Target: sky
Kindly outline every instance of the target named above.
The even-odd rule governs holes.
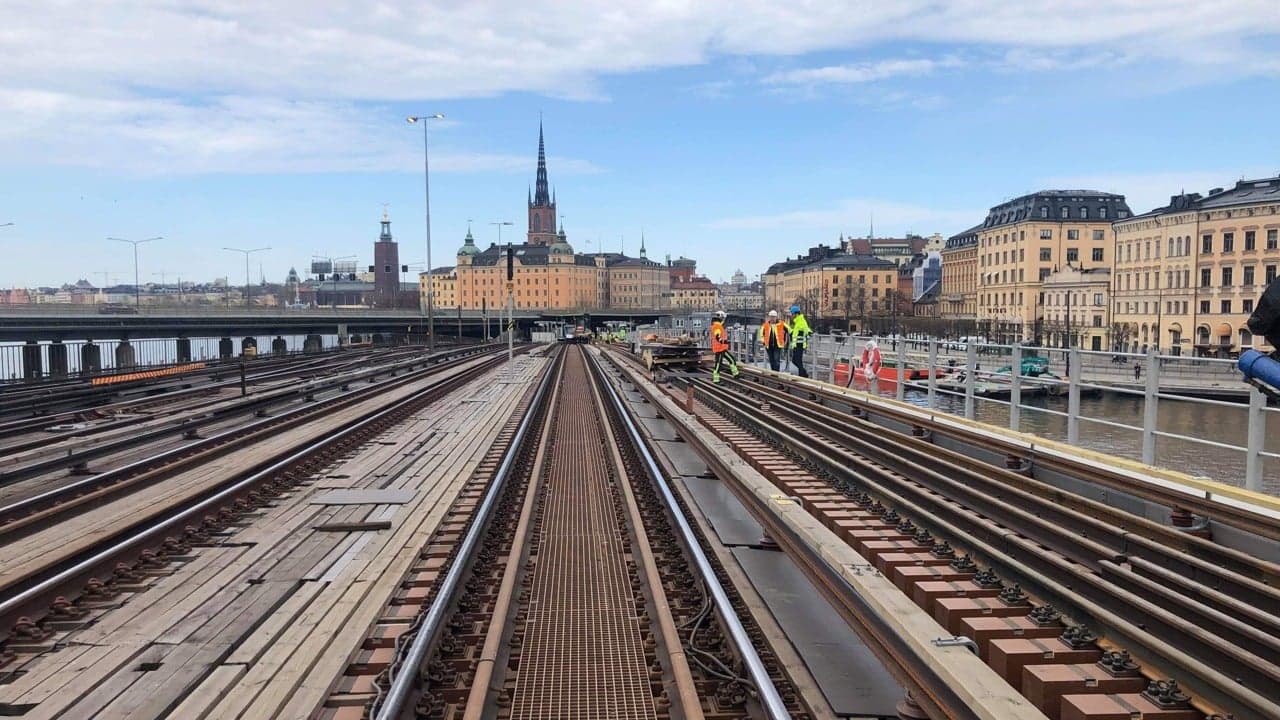
[[[140,281],[244,280],[244,256],[222,248],[272,248],[254,256],[250,275],[280,282],[290,267],[304,271],[312,257],[356,255],[367,266],[385,208],[405,264],[425,260],[423,134],[405,115],[444,113],[429,129],[432,264],[449,265],[470,224],[481,246],[498,241],[497,221],[510,221],[502,240],[524,237],[527,191],[534,179],[539,118],[544,123],[550,176],[569,241],[579,251],[637,251],[643,233],[650,258],[687,255],[713,280],[726,280],[737,268],[756,276],[770,264],[845,235],[954,234],[981,221],[990,205],[1042,188],[1084,188],[1124,193],[1135,213],[1150,210],[1181,190],[1198,191],[1280,173],[1280,4],[1273,0],[1113,0],[899,0],[893,3],[742,0],[519,2],[388,0],[374,3],[201,1],[8,0],[0,6],[0,200],[0,287],[134,281],[132,250],[107,238],[164,238],[140,247]]]

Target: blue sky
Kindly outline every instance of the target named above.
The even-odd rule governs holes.
[[[432,227],[435,265],[450,264],[470,220],[482,245],[498,239],[490,221],[510,220],[517,237],[524,233],[526,188],[533,180],[539,112],[546,126],[550,173],[571,242],[578,250],[637,248],[643,230],[651,257],[686,254],[714,279],[763,270],[770,263],[843,233],[865,234],[873,214],[877,234],[952,234],[979,221],[990,204],[1045,187],[1083,187],[1125,193],[1135,211],[1146,211],[1181,189],[1198,190],[1280,172],[1280,141],[1271,126],[1280,109],[1280,11],[1273,0],[1213,3],[1129,0],[1114,3],[965,0],[880,3],[666,2],[465,3],[381,2],[358,8],[286,1],[252,6],[227,0],[54,4],[19,0],[0,8],[0,221],[7,261],[0,269],[0,287],[110,278],[132,282],[129,248],[105,237],[166,237],[142,250],[142,279],[243,277],[243,261],[221,247],[273,247],[261,257],[263,273],[276,281],[317,254],[370,256],[384,202],[407,263],[424,258],[421,131],[403,121],[406,114],[441,112],[449,117],[432,128]]]

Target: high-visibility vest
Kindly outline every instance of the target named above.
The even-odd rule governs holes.
[[[761,326],[760,337],[762,343],[766,348],[770,346],[769,336],[771,331],[774,339],[774,347],[781,348],[786,348],[786,326],[780,321],[767,321]]]
[[[728,351],[729,346],[722,321],[716,320],[711,324],[711,343],[712,351],[717,353]]]

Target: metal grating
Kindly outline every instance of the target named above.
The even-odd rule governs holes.
[[[640,601],[628,575],[628,556],[615,510],[602,426],[596,414],[585,363],[580,352],[568,353],[547,475],[539,543],[532,575],[525,631],[511,713],[513,720],[556,718],[566,720],[624,720],[657,717],[645,654],[642,621],[635,612]]]

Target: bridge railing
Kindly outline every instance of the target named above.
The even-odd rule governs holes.
[[[810,377],[1029,433],[1256,490],[1280,494],[1280,408],[1269,407],[1265,394],[1246,384],[1232,360],[1161,355],[1153,349],[1141,354],[948,341],[934,339],[827,335],[814,335],[806,351],[805,362]],[[758,340],[758,327],[747,327],[733,331],[733,348],[746,363],[765,365],[765,352]],[[870,381],[860,367],[863,352],[869,339],[877,340],[883,365]],[[785,360],[782,372],[796,372]],[[903,367],[901,383],[897,368]]]

